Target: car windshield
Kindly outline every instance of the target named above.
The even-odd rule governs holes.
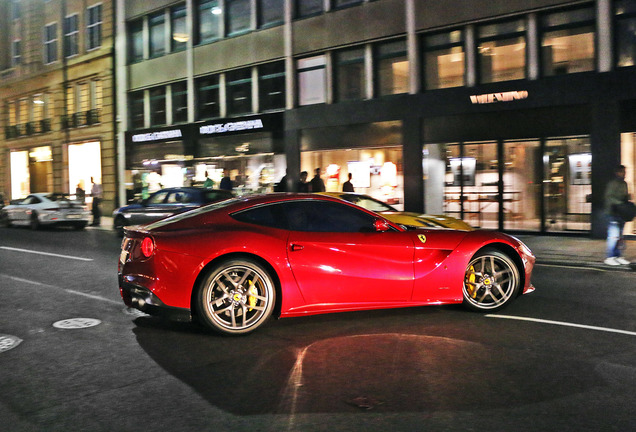
[[[171,223],[175,222],[212,211],[228,206],[241,201],[241,199],[237,198],[233,198],[196,208],[192,210],[181,213],[152,223],[147,225],[147,229],[153,229],[160,228]]]
[[[383,202],[368,196],[353,194],[342,194],[340,198],[360,206],[368,210],[376,212],[387,211],[397,211],[396,209],[389,205]]]
[[[57,193],[53,193],[48,195],[45,197],[51,201],[67,201],[69,200],[69,196],[67,194]]]

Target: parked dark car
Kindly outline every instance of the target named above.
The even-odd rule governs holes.
[[[113,213],[113,225],[115,230],[122,232],[124,226],[137,225],[144,224],[207,204],[224,200],[234,197],[231,191],[198,187],[176,187],[162,189],[152,194],[147,198],[132,204],[118,208]]]

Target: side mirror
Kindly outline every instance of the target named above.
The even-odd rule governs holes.
[[[389,230],[390,230],[390,226],[386,220],[380,219],[376,219],[374,223],[374,227],[376,232],[385,232]]]

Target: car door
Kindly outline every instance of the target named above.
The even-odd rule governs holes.
[[[33,207],[35,205],[41,202],[40,198],[34,195],[29,195],[29,196],[12,208],[9,214],[10,220],[18,224],[26,224],[30,219]]]
[[[288,240],[288,257],[291,268],[304,298],[308,304],[350,304],[352,308],[373,303],[396,303],[411,300],[413,286],[413,263],[414,245],[411,237],[407,232],[395,231],[377,232],[373,226],[378,217],[346,204],[327,201],[308,200],[285,203],[290,234]]]

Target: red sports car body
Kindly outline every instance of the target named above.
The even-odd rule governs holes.
[[[390,222],[379,215],[339,199],[326,196],[295,194],[271,194],[223,201],[140,227],[127,228],[122,244],[119,266],[119,286],[125,304],[151,314],[166,314],[178,319],[197,319],[214,330],[228,334],[248,333],[259,327],[272,316],[287,317],[333,312],[439,304],[463,303],[473,310],[493,311],[506,305],[520,294],[532,291],[531,274],[535,258],[523,243],[511,236],[491,231],[456,231],[448,229],[408,229]]]

